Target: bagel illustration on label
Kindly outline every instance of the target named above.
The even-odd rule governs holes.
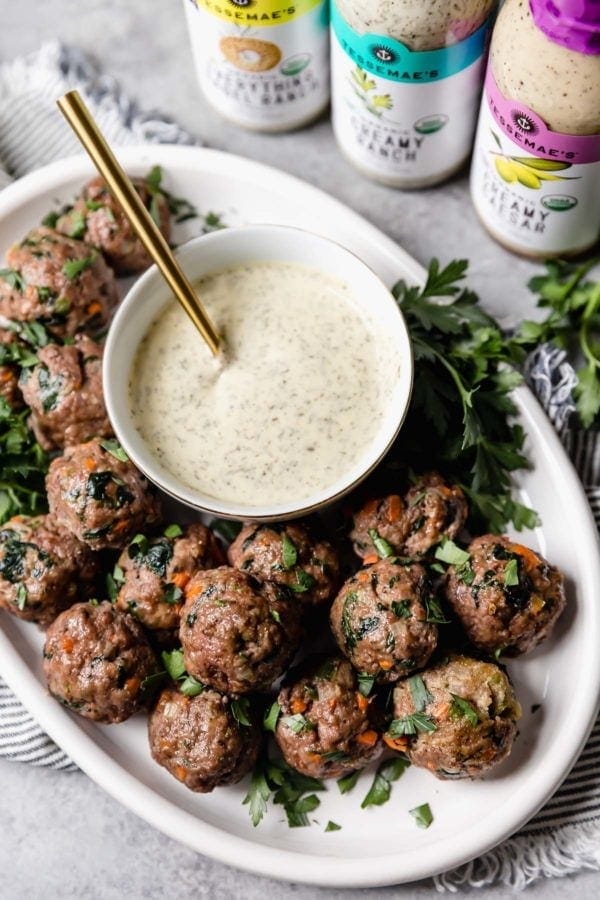
[[[220,39],[220,49],[226,59],[237,68],[249,72],[263,72],[275,68],[281,60],[282,56],[280,48],[273,43],[257,39],[230,36]]]

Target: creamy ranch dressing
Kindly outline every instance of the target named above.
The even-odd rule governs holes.
[[[252,263],[207,276],[196,287],[217,327],[226,336],[227,362],[220,368],[175,300],[162,311],[141,343],[132,371],[130,401],[135,425],[163,465],[188,486],[225,501],[254,505],[301,501],[336,482],[357,464],[376,436],[397,375],[398,365],[386,334],[355,305],[346,283],[301,265],[282,263]]]

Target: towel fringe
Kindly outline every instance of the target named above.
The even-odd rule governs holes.
[[[456,893],[463,886],[478,888],[500,883],[517,891],[521,891],[540,878],[563,877],[583,870],[600,871],[600,824],[596,821],[562,826],[551,833],[535,833],[513,837],[483,856],[451,871],[439,875],[434,878],[436,889],[441,893],[447,892]]]

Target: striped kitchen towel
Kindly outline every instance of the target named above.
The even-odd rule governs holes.
[[[178,125],[140,110],[81,53],[52,42],[31,56],[0,66],[0,188],[11,179],[45,163],[79,150],[74,138],[55,110],[55,97],[74,86],[82,92],[110,141],[125,144],[145,142],[194,143]],[[600,728],[597,724],[583,753],[566,782],[545,807],[526,827],[499,847],[479,859],[434,879],[439,890],[456,891],[460,885],[479,887],[501,882],[520,889],[541,876],[562,876],[586,869],[600,870]],[[577,380],[564,352],[544,345],[530,358],[525,376],[558,431],[582,479],[599,527],[600,523],[600,441],[595,433],[573,430],[570,425],[574,408],[571,392]],[[46,735],[0,679],[0,757],[63,770],[76,769],[69,759]],[[13,115],[13,109],[19,109],[19,118]]]

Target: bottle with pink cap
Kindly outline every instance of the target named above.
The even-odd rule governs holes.
[[[600,0],[505,0],[494,28],[472,164],[471,191],[476,211],[489,232],[508,249],[536,259],[579,254],[594,245],[600,236]]]

